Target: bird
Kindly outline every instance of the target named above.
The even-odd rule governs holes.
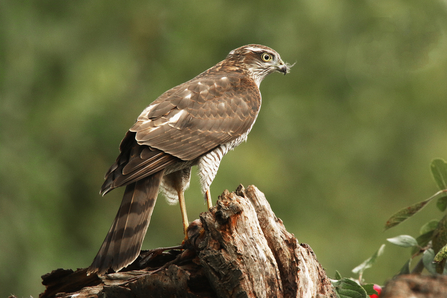
[[[132,127],[127,131],[120,144],[120,152],[116,160],[107,172],[99,194],[104,195],[116,188],[125,186],[123,198],[115,219],[91,265],[87,269],[87,273],[102,275],[112,270],[116,272],[128,266],[138,257],[159,192],[163,193],[169,203],[179,202],[182,217],[183,231],[185,235],[189,224],[186,211],[184,192],[189,186],[192,166],[197,166],[202,193],[209,209],[213,206],[209,188],[216,175],[223,156],[246,140],[257,118],[261,105],[261,95],[259,87],[264,78],[271,73],[276,72],[287,74],[293,65],[284,62],[276,51],[266,46],[255,44],[250,44],[231,50],[225,59],[186,82],[169,89],[143,110]]]

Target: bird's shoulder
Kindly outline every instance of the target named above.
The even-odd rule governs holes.
[[[242,102],[256,104],[260,99],[260,95],[258,87],[254,81],[242,72],[227,70],[225,71],[218,68],[213,68],[204,72],[192,79],[186,82],[176,86],[163,93],[140,114],[137,121],[157,120],[162,117],[175,116],[177,113],[170,113],[174,110],[178,111],[183,110],[190,111],[202,109],[202,112],[213,112],[217,110],[223,112],[224,107],[229,108],[229,105],[236,105]]]
[[[221,68],[219,64],[194,78],[167,91],[145,109],[140,115],[130,131],[135,132],[138,144],[152,147],[174,156],[183,160],[192,160],[220,145],[238,138],[249,130],[255,120],[261,104],[261,95],[255,82],[243,72]]]

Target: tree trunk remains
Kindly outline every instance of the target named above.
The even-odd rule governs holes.
[[[281,220],[276,217],[262,192],[252,185],[247,188],[240,186],[232,193],[225,191],[211,210],[200,215],[200,220],[194,220],[188,229],[189,240],[179,249],[157,249],[149,251],[142,251],[138,259],[132,264],[118,273],[110,273],[103,276],[86,275],[86,269],[78,269],[77,271],[58,269],[42,277],[46,290],[39,298],[57,297],[192,297],[336,297],[329,279],[312,250],[307,244],[300,244],[293,234],[287,232]]]

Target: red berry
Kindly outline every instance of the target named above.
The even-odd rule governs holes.
[[[377,291],[378,295],[376,294],[370,295],[370,298],[378,298],[381,292],[382,288],[378,285],[374,284],[373,288]]]

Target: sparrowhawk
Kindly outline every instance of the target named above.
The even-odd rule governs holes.
[[[122,202],[115,219],[107,235],[88,272],[102,274],[111,269],[118,271],[133,262],[139,254],[144,237],[150,221],[159,190],[172,202],[179,200],[185,235],[188,224],[184,195],[184,191],[189,185],[192,166],[197,165],[202,191],[207,202],[208,208],[212,207],[209,188],[217,172],[221,160],[226,153],[245,141],[258,115],[261,104],[260,83],[271,72],[289,73],[291,65],[283,62],[279,54],[271,48],[262,45],[250,44],[231,51],[225,59],[192,79],[165,92],[154,101],[141,113],[120,144],[120,153],[115,162],[107,172],[100,193],[104,195],[117,187],[126,186]]]

